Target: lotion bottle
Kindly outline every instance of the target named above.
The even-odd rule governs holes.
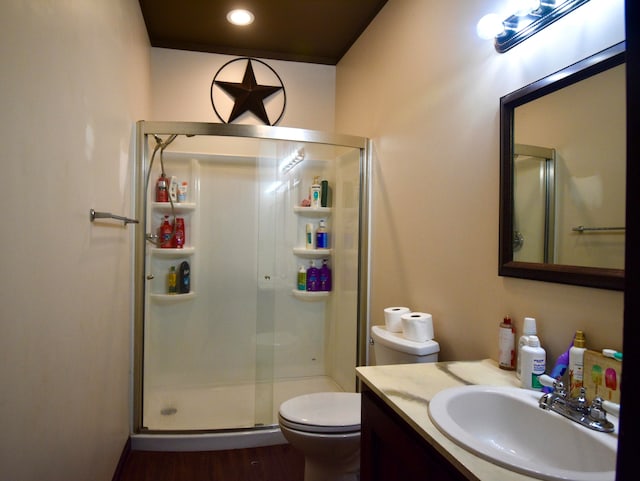
[[[521,384],[523,388],[537,390],[542,390],[543,385],[540,382],[539,377],[545,373],[546,367],[546,351],[540,345],[539,338],[533,334],[527,337],[527,344],[522,349],[521,380]]]
[[[517,352],[516,373],[516,377],[521,380],[521,365],[522,349],[527,343],[528,336],[537,335],[536,324],[535,318],[529,317],[524,318],[523,330],[522,334],[519,339],[518,343]]]
[[[571,396],[577,396],[583,384],[584,374],[584,354],[586,350],[586,341],[583,331],[577,330],[575,334],[573,346],[569,349],[569,380],[570,388],[569,392]]]

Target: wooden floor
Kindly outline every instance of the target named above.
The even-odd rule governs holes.
[[[288,444],[272,446],[220,451],[190,452],[129,451],[121,466],[119,474],[114,477],[114,481],[302,481],[304,476],[304,457]]]

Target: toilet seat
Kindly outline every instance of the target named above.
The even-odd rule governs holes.
[[[333,392],[322,392],[303,395],[288,400],[281,404],[279,411],[279,420],[281,425],[288,428],[310,433],[331,433],[338,434],[359,432],[361,419],[360,415],[361,403],[361,395],[357,393]]]

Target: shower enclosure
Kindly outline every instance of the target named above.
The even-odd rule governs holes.
[[[514,144],[514,212],[513,255],[514,261],[541,263],[555,263],[555,224],[556,162],[554,149],[536,146],[520,144]]]
[[[137,151],[135,191],[136,217],[140,220],[135,239],[134,394],[133,430],[135,435],[242,433],[277,430],[277,410],[283,400],[305,393],[321,391],[356,391],[355,366],[366,363],[368,318],[369,210],[370,152],[368,139],[291,128],[221,124],[140,121],[137,125]],[[331,291],[309,291],[297,288],[297,272],[313,263],[319,267],[325,259],[333,272]],[[186,187],[184,195],[160,202],[156,200],[156,182],[162,173]],[[314,230],[322,218],[329,229],[329,249],[305,248],[305,236],[308,223]],[[315,176],[329,182],[327,206],[303,207]],[[170,293],[169,274],[189,265],[189,292]],[[166,219],[171,226],[169,239],[163,239],[161,226]],[[184,222],[184,245],[174,225]]]

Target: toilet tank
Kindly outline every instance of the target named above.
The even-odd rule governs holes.
[[[374,359],[372,364],[379,365],[421,363],[434,362],[438,362],[439,344],[434,340],[430,340],[423,342],[417,342],[406,339],[401,332],[390,332],[383,326],[375,326],[371,327],[371,335],[373,342]]]

